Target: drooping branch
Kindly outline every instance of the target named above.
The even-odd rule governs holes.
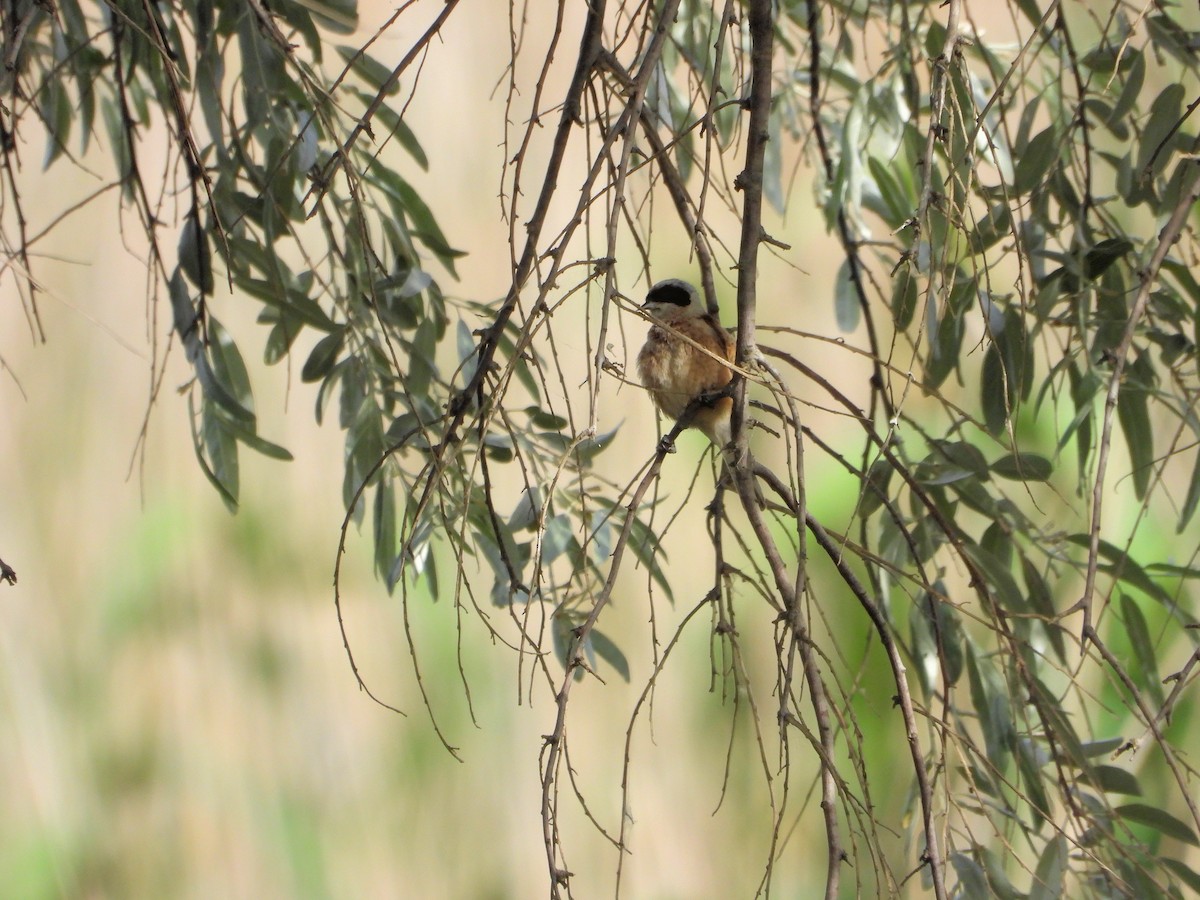
[[[745,426],[747,379],[735,378],[732,423],[734,446],[733,477],[752,531],[764,554],[783,603],[790,638],[785,655],[781,648],[780,725],[786,750],[787,705],[792,694],[793,660],[798,652],[817,727],[817,736],[822,749],[820,767],[827,856],[825,898],[832,900],[838,896],[843,855],[837,811],[838,788],[834,764],[834,742],[826,690],[801,603],[806,585],[804,511],[798,513],[797,539],[800,549],[794,573],[789,572],[760,507]],[[766,145],[770,138],[774,28],[771,0],[750,0],[749,13],[751,92],[747,102],[750,117],[746,132],[745,164],[734,185],[743,192],[742,223],[738,261],[738,325],[736,362],[744,368],[758,356],[756,341],[758,253],[765,234],[762,222],[763,179]],[[804,506],[803,473],[799,472],[800,508]],[[773,833],[773,842],[778,839],[778,825]]]
[[[873,370],[872,385],[872,412],[875,398],[881,402],[887,421],[893,419],[895,412],[884,374],[881,350],[873,312],[864,283],[864,267],[859,251],[859,244],[853,233],[844,206],[839,206],[837,213],[838,235],[848,267],[850,282],[853,287],[865,325]],[[826,184],[831,186],[834,181],[836,169],[822,117],[822,98],[823,82],[821,76],[820,4],[808,3],[809,56],[809,109],[813,133],[816,138]]]
[[[1200,196],[1200,160],[1193,158],[1182,164],[1186,166],[1185,186],[1172,213],[1160,233],[1158,242],[1147,266],[1139,272],[1140,285],[1119,343],[1113,352],[1113,365],[1106,394],[1102,428],[1093,484],[1091,521],[1089,531],[1089,550],[1083,595],[1073,609],[1082,609],[1081,637],[1083,645],[1096,638],[1092,623],[1092,600],[1100,558],[1100,539],[1105,482],[1114,421],[1122,379],[1135,335],[1157,281],[1158,273],[1170,250],[1178,240],[1187,222],[1194,204]]]
[[[647,491],[657,478],[665,457],[673,450],[675,440],[690,425],[698,410],[707,402],[707,398],[696,398],[660,443],[655,454],[625,506],[626,513],[609,561],[609,574],[586,619],[572,630],[571,642],[566,655],[566,669],[555,697],[556,717],[553,731],[546,736],[541,762],[542,772],[542,813],[543,837],[551,879],[551,897],[560,897],[562,888],[569,887],[570,872],[558,864],[561,851],[557,820],[557,798],[558,768],[565,753],[568,702],[577,670],[587,667],[583,649],[601,614],[610,601],[630,538],[637,512]]]
[[[527,224],[525,245],[514,270],[511,284],[490,325],[483,334],[476,352],[477,363],[475,371],[465,386],[452,398],[442,439],[432,448],[432,466],[423,484],[413,515],[423,514],[441,480],[442,472],[453,449],[458,446],[462,426],[467,414],[481,398],[485,379],[491,370],[504,330],[516,310],[522,291],[533,272],[539,256],[538,247],[557,188],[571,134],[577,123],[582,96],[600,53],[606,1],[593,0],[581,36],[577,65],[565,97],[540,192],[532,215]],[[566,247],[565,239],[559,246]]]

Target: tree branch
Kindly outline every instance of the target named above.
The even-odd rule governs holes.
[[[1089,533],[1089,553],[1083,593],[1077,604],[1065,614],[1081,609],[1083,613],[1083,623],[1081,629],[1082,653],[1088,640],[1094,638],[1092,623],[1092,601],[1099,562],[1104,485],[1112,439],[1113,424],[1122,378],[1136,331],[1144,313],[1160,269],[1169,251],[1179,238],[1195,202],[1200,195],[1200,160],[1193,158],[1181,164],[1188,168],[1184,181],[1186,185],[1170,217],[1160,233],[1158,243],[1147,266],[1140,272],[1140,286],[1127,320],[1120,342],[1113,352],[1114,363],[1107,390],[1102,429],[1092,493],[1092,512]]]

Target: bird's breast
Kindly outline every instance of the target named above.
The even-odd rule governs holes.
[[[674,419],[680,417],[691,400],[702,394],[719,389],[729,382],[732,376],[731,370],[658,325],[652,327],[638,358],[638,368],[642,383],[650,392],[654,401],[666,416]],[[678,330],[720,355],[725,356],[727,348],[717,347],[711,335],[684,322],[674,326]]]

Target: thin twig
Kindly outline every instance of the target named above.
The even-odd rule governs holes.
[[[787,658],[780,658],[783,682],[780,688],[781,728],[787,723],[787,707],[791,693],[791,654],[798,651],[817,726],[821,752],[822,809],[826,830],[827,864],[825,898],[837,898],[843,857],[837,811],[837,783],[833,767],[833,734],[830,726],[827,694],[800,603],[806,588],[805,552],[801,548],[794,576],[790,575],[761,512],[745,427],[746,379],[735,378],[732,430],[734,443],[733,478],[754,535],[766,557],[787,616],[789,636]],[[763,171],[771,110],[774,27],[771,0],[750,0],[749,17],[751,86],[744,167],[734,184],[743,191],[742,226],[738,260],[738,327],[736,361],[743,368],[758,356],[755,338],[759,246],[762,242]],[[765,879],[769,882],[783,807],[778,810]],[[803,525],[798,526],[798,539],[803,549],[805,537]],[[786,728],[782,735],[786,752]]]
[[[1089,530],[1089,553],[1083,593],[1079,601],[1068,613],[1080,609],[1083,613],[1083,623],[1081,627],[1082,653],[1094,632],[1092,626],[1092,602],[1100,556],[1100,539],[1105,482],[1115,414],[1123,375],[1137,328],[1145,311],[1159,271],[1169,251],[1179,238],[1195,201],[1200,195],[1200,160],[1192,159],[1182,163],[1188,169],[1183,180],[1186,185],[1170,217],[1160,233],[1158,243],[1147,265],[1139,274],[1140,286],[1127,320],[1120,342],[1112,352],[1113,368],[1109,379],[1092,493],[1092,512]]]
[[[542,771],[542,790],[541,805],[544,843],[551,876],[551,897],[561,897],[560,889],[568,884],[570,873],[559,862],[561,846],[558,836],[556,791],[558,766],[566,744],[566,720],[569,698],[576,671],[586,666],[583,648],[590,636],[600,615],[610,600],[631,534],[637,511],[647,490],[655,481],[664,459],[673,449],[675,440],[690,424],[696,413],[705,404],[702,399],[692,401],[667,435],[660,442],[651,463],[625,506],[626,514],[609,560],[609,574],[586,619],[572,630],[572,639],[566,655],[566,669],[555,697],[556,717],[552,732],[545,736],[541,763]],[[618,843],[623,843],[623,829]]]
[[[887,421],[894,419],[895,412],[884,375],[882,358],[873,312],[863,281],[864,267],[859,255],[859,244],[852,232],[844,204],[838,203],[836,217],[839,237],[849,272],[850,282],[854,289],[865,324],[873,373],[871,381],[872,410],[876,398],[881,402]],[[820,22],[820,3],[808,3],[809,57],[809,108],[812,129],[816,138],[827,187],[833,185],[836,169],[829,147],[821,112],[822,101]]]

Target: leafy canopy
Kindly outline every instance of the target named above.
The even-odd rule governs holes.
[[[32,223],[30,148],[44,136],[43,170],[106,153],[116,174],[94,197],[114,189],[142,225],[154,302],[169,301],[173,336],[196,374],[186,399],[199,467],[231,508],[238,504],[240,452],[290,457],[259,431],[245,346],[261,347],[264,365],[293,364],[315,389],[316,416],[344,430],[346,524],[370,522],[377,575],[407,603],[446,595],[480,613],[473,621],[535,668],[556,713],[541,759],[548,878],[553,895],[572,892],[559,818],[586,815],[620,848],[637,849],[620,805],[569,810],[560,797],[572,684],[590,676],[631,678],[633,655],[654,659],[643,700],[675,647],[616,640],[599,626],[618,582],[713,614],[678,616],[676,637],[710,623],[714,673],[751,697],[767,782],[783,777],[763,855],[764,884],[788,869],[789,786],[818,785],[828,868],[820,874],[828,897],[849,877],[859,892],[1018,897],[1180,896],[1199,887],[1192,723],[1179,714],[1194,693],[1200,634],[1194,614],[1200,467],[1197,403],[1200,294],[1190,222],[1198,188],[1196,14],[1171,5],[887,2],[593,3],[542,32],[514,5],[503,137],[512,154],[500,175],[513,262],[500,298],[448,298],[461,253],[405,172],[436,171],[406,113],[421,64],[460,3],[404,4],[379,31],[426,16],[401,59],[382,61],[357,28],[355,0],[145,2],[7,3],[3,32],[3,238],[32,329],[40,337],[33,247],[62,217]],[[622,428],[610,412],[639,288],[661,273],[672,239],[687,249],[711,308],[736,293],[740,334],[735,423],[754,451],[718,480],[707,509],[712,590],[702,597],[674,597],[669,541],[709,488],[702,479],[680,497],[658,481],[667,448]],[[829,298],[799,289],[803,311],[772,304],[759,264],[799,286],[821,254],[787,246],[788,232],[815,202],[839,262]],[[862,739],[864,696],[897,697],[881,743],[904,747],[913,790],[895,798],[896,759]],[[235,335],[213,315],[213,297],[229,293],[257,308],[261,331]],[[847,479],[856,495],[813,514],[814,482]],[[755,680],[743,655],[768,646],[775,655],[774,681]],[[829,306],[841,337],[795,328]],[[148,171],[147,147],[166,143],[169,164]],[[167,350],[152,363],[160,385]]]

